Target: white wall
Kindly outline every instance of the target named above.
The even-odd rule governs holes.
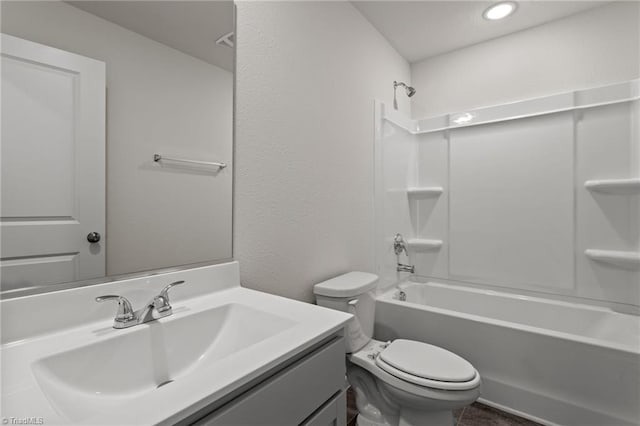
[[[409,65],[365,19],[348,2],[238,2],[237,7],[237,70],[236,105],[234,255],[240,262],[242,282],[245,286],[302,300],[313,301],[312,285],[316,282],[350,270],[373,271],[374,199],[373,194],[374,98],[392,101],[394,79],[409,82]],[[399,97],[402,110],[409,111],[407,99]]]
[[[232,97],[233,77],[231,73],[141,36],[62,2],[2,2],[2,32],[104,61],[107,68],[107,271],[109,275],[231,257],[231,166],[215,176],[190,169],[161,168],[151,160],[153,153],[200,159],[217,160],[232,164]]]
[[[418,118],[525,99],[638,78],[640,74],[639,30],[640,2],[616,2],[536,27],[431,58],[411,65],[412,85],[418,90],[412,101],[412,117]]]

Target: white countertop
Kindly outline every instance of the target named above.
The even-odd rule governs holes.
[[[163,324],[216,307],[231,304],[243,305],[281,317],[292,325],[265,339],[213,362],[194,367],[169,384],[153,390],[130,396],[126,400],[99,395],[93,398],[101,398],[101,409],[75,422],[84,424],[107,424],[114,425],[174,423],[207,406],[265,373],[284,361],[340,331],[352,316],[344,313],[240,287],[237,282],[216,287],[212,292],[172,301],[174,314],[156,321]],[[33,374],[33,363],[54,354],[136,332],[149,324],[118,330],[112,328],[112,319],[100,319],[66,328],[37,333],[25,334],[25,338],[2,344],[2,418],[42,418],[44,424],[69,424],[75,421],[56,409],[55,402],[50,402]],[[157,278],[166,281],[182,274],[178,272]],[[228,267],[238,267],[234,263],[205,268]],[[3,311],[3,321],[12,321]],[[91,300],[86,300],[87,305],[96,304]],[[41,304],[46,295],[40,295]]]

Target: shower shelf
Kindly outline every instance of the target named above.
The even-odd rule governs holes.
[[[640,178],[630,178],[628,179],[613,179],[589,180],[585,182],[585,188],[591,191],[603,192],[621,194],[635,194],[640,193]]]
[[[435,187],[412,187],[407,189],[407,195],[410,197],[418,198],[437,197],[443,193],[443,188],[434,186]]]
[[[586,256],[593,260],[604,262],[623,267],[640,267],[640,252],[624,251],[600,250],[592,249],[588,249],[584,252]]]
[[[416,251],[422,251],[435,250],[440,249],[443,244],[443,240],[425,239],[408,239],[407,241],[408,249]]]

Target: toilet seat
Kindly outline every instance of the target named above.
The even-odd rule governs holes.
[[[393,374],[380,367],[376,361],[380,354],[391,344],[372,339],[360,350],[347,355],[349,364],[364,369],[381,382],[381,389],[395,389],[408,394],[416,398],[422,398],[435,404],[445,405],[454,404],[466,401],[470,403],[478,398],[481,380],[479,373],[474,369],[474,378],[468,382],[452,383],[448,390],[442,387],[447,386],[446,382],[441,382],[424,379],[419,383],[414,383],[418,377],[410,377],[412,381],[401,378],[402,374]]]
[[[389,344],[375,359],[375,365],[395,377],[410,383],[431,388],[445,390],[467,390],[477,387],[480,381],[479,375],[473,366],[467,361],[455,354],[442,348],[424,343],[402,339],[398,339]]]
[[[376,365],[389,374],[406,382],[420,386],[441,390],[469,390],[478,386],[480,382],[480,378],[477,373],[473,380],[466,382],[450,382],[433,380],[411,375],[406,373],[391,366],[376,361]]]
[[[421,342],[399,339],[394,341],[378,354],[375,359],[375,364],[388,373],[407,382],[436,389],[449,390],[464,390],[471,389],[477,386],[480,380],[479,376],[473,366],[467,361],[455,354],[442,348]]]

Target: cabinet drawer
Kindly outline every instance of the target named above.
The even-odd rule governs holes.
[[[345,343],[341,336],[322,347],[236,398],[196,423],[198,425],[297,425],[301,423],[335,394],[345,388]]]
[[[346,426],[346,419],[347,415],[346,408],[346,390],[343,390],[335,396],[316,412],[305,421],[303,422],[301,426]]]

